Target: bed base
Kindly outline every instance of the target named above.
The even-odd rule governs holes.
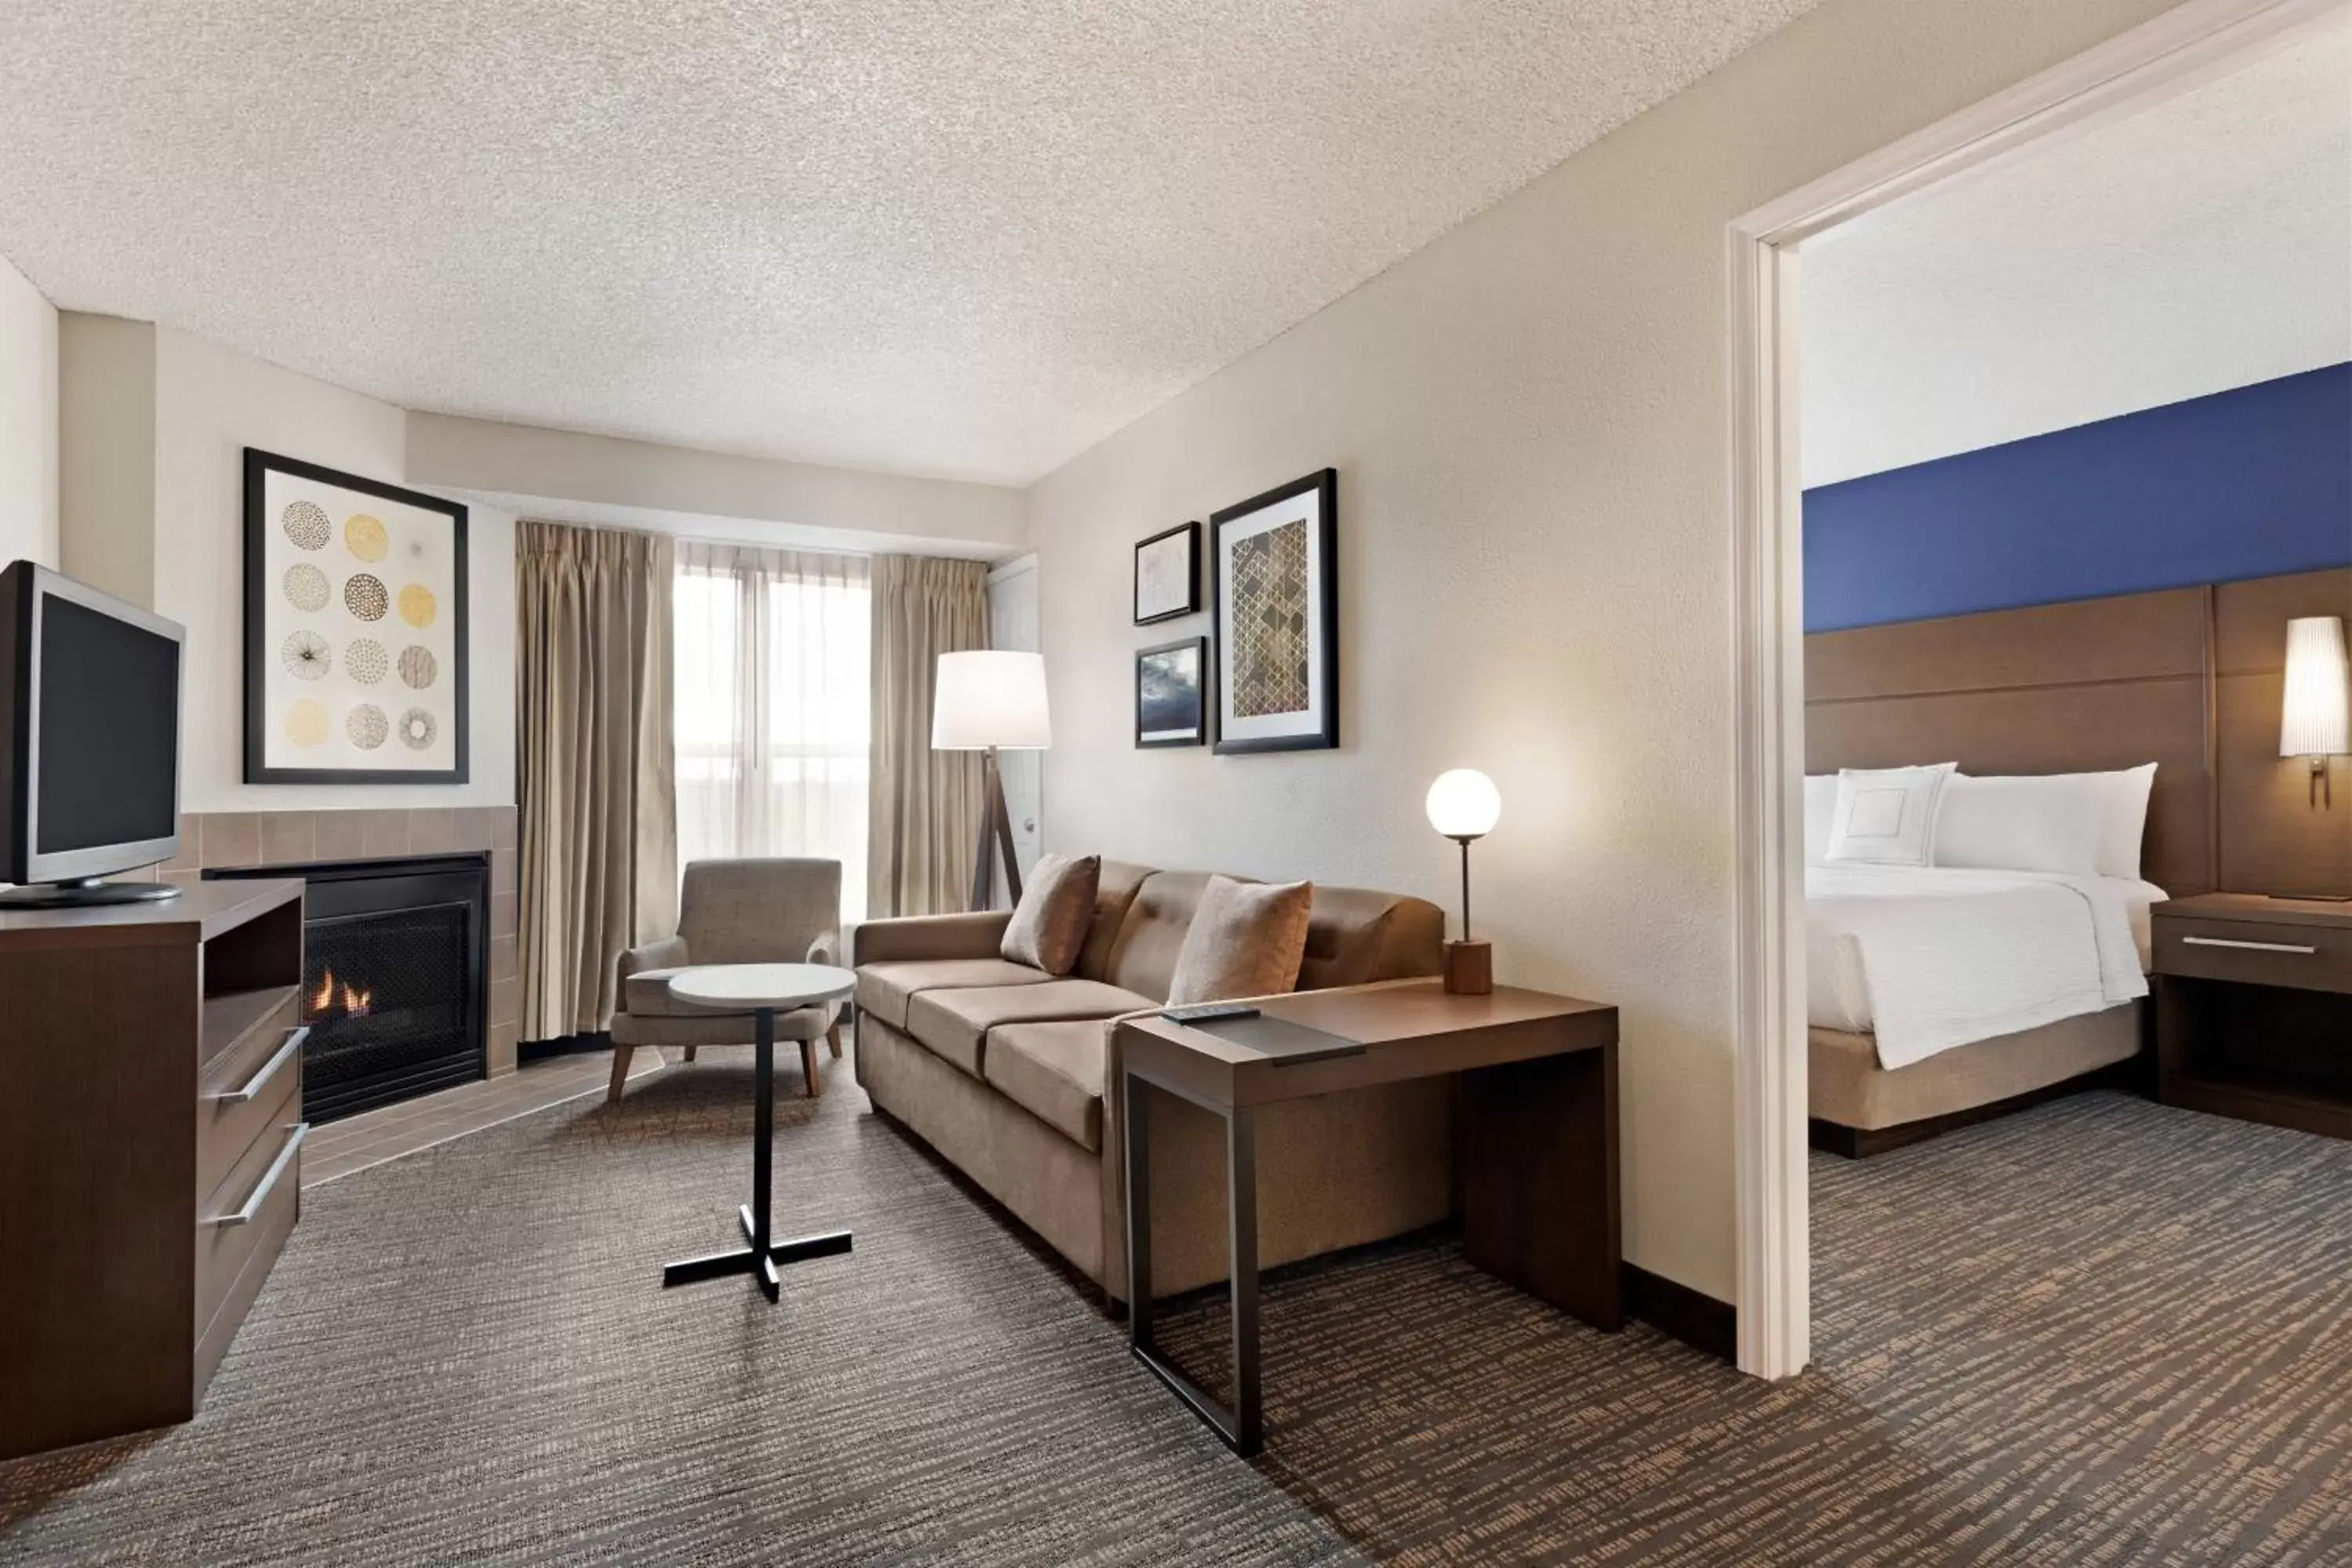
[[[1946,1132],[1988,1121],[2064,1097],[2097,1089],[2117,1089],[2149,1098],[2146,1060],[2138,1058],[2092,1070],[2087,1074],[1971,1108],[1878,1129],[1857,1129],[1817,1118],[1809,1118],[1809,1142],[1813,1149],[1857,1161],[1939,1136]]]

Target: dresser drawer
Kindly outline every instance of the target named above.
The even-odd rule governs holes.
[[[299,998],[289,997],[284,1005],[259,1023],[203,1070],[199,1079],[196,1110],[197,1194],[211,1194],[274,1124],[301,1121],[302,1031],[299,1026]]]
[[[199,1205],[195,1221],[195,1330],[201,1335],[249,1265],[264,1270],[293,1225],[299,1206],[299,1147],[309,1129],[290,1112],[270,1126],[236,1163],[218,1188]]]
[[[2231,921],[2158,915],[2153,924],[2153,966],[2158,973],[2299,989],[2352,994],[2352,928],[2265,921]]]

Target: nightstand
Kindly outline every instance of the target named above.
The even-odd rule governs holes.
[[[2208,894],[2162,903],[2153,909],[2153,970],[2156,996],[2159,1099],[2166,1104],[2352,1139],[2352,904],[2233,894]]]

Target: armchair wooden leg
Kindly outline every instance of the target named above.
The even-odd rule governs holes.
[[[830,1055],[835,1059],[839,1059],[843,1053],[839,1020],[835,1019],[828,1027],[826,1037]]]
[[[811,1100],[819,1097],[822,1092],[815,1040],[802,1041],[800,1046],[806,1094]]]
[[[688,1045],[683,1047],[683,1061],[691,1064],[696,1058],[698,1047],[692,1045]]]
[[[622,1097],[635,1047],[627,1045],[615,1044],[614,1047],[614,1059],[607,1098],[608,1104],[618,1102]]]

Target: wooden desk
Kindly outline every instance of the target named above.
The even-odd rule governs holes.
[[[1255,1113],[1263,1105],[1416,1079],[1462,1075],[1456,1153],[1465,1257],[1476,1266],[1609,1332],[1623,1326],[1616,1113],[1617,1009],[1604,1005],[1506,986],[1482,996],[1448,995],[1434,978],[1299,994],[1260,1003],[1264,1025],[1185,1026],[1151,1015],[1120,1024],[1131,1352],[1243,1456],[1262,1447]],[[1225,1409],[1162,1358],[1152,1337],[1148,1087],[1177,1095],[1222,1117],[1228,1127],[1229,1261],[1234,1406]]]

